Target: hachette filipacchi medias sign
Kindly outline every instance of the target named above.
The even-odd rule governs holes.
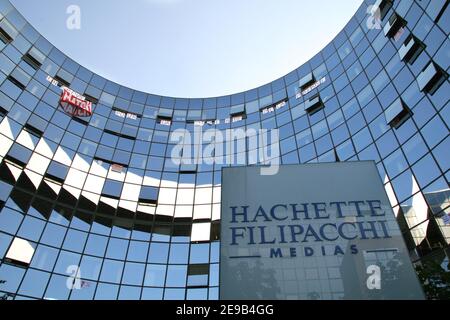
[[[423,292],[411,262],[403,238],[374,162],[370,161],[294,165],[281,165],[275,175],[262,175],[258,166],[223,168],[222,175],[220,286],[220,299],[424,299]]]

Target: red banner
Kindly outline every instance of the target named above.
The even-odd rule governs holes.
[[[84,117],[88,117],[92,115],[92,102],[85,100],[85,98],[70,89],[66,87],[62,87],[63,90],[60,97],[60,103],[65,112],[73,116]]]

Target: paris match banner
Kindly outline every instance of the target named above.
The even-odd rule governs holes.
[[[373,161],[348,162],[294,165],[281,165],[277,173],[272,175],[263,175],[260,167],[255,166],[222,168],[220,275],[220,299],[424,299],[423,292],[377,169]]]
[[[73,116],[84,117],[88,117],[92,115],[92,102],[85,100],[85,97],[66,87],[62,87],[62,92],[60,96],[60,104],[64,111],[69,114]]]

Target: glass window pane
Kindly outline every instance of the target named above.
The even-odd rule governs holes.
[[[166,263],[168,255],[169,245],[164,243],[151,243],[148,258],[148,262],[157,263]]]
[[[186,285],[187,266],[183,265],[169,265],[168,268],[167,275],[166,286],[171,287],[185,287]]]
[[[122,283],[133,285],[137,285],[142,286],[143,276],[144,274],[145,264],[137,263],[131,263],[127,262],[125,265],[124,274],[123,276]]]
[[[50,273],[29,269],[26,274],[20,288],[19,293],[22,294],[38,298],[42,298],[45,289],[48,281],[50,277]]]
[[[116,300],[117,298],[119,287],[118,285],[109,284],[103,283],[99,283],[95,294],[95,300]]]
[[[145,276],[144,286],[150,286],[163,287],[165,282],[166,270],[166,265],[162,265],[148,264],[146,269]]]
[[[103,265],[100,278],[101,281],[111,282],[115,283],[119,283],[122,275],[122,272],[124,264],[123,262],[113,260],[105,259]]]
[[[36,250],[31,263],[31,267],[33,267],[39,269],[48,271],[52,271],[58,254],[58,250],[44,245],[39,245]]]

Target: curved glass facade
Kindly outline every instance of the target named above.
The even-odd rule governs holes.
[[[258,88],[237,94],[213,98],[185,99],[153,95],[129,89],[96,75],[67,57],[34,30],[7,0],[0,2],[0,273],[0,297],[11,299],[218,299],[220,197],[222,164],[175,165],[170,156],[175,144],[168,137],[180,127],[193,132],[196,126],[219,129],[279,129],[279,159],[282,164],[363,160],[375,160],[420,278],[425,279],[433,272],[448,272],[449,214],[450,87],[447,74],[450,64],[450,9],[446,0],[399,1],[365,1],[337,37],[308,62],[285,76]],[[60,105],[61,86],[68,87],[92,103],[92,116],[78,116]],[[248,148],[242,152],[248,164],[252,164]]]

